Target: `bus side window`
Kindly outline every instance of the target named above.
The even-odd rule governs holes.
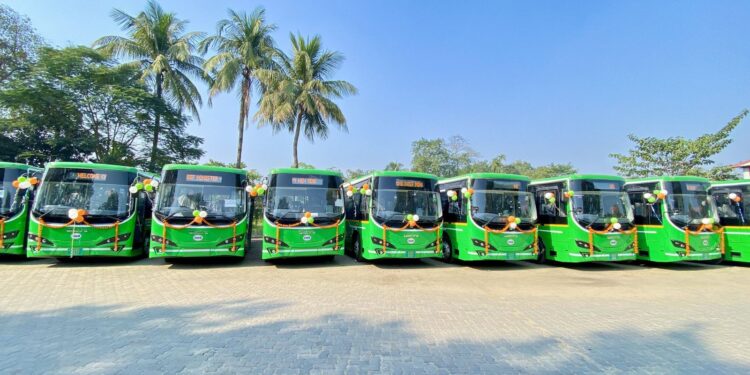
[[[561,199],[559,199],[560,195],[560,189],[557,185],[554,189],[549,189],[541,190],[537,189],[535,194],[536,202],[539,211],[538,214],[539,224],[567,224],[567,216],[565,213],[565,206]],[[554,203],[550,203],[545,198],[545,194],[550,192],[553,193],[557,198]]]

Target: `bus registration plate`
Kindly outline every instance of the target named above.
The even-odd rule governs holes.
[[[509,260],[515,259],[515,254],[513,252],[509,252],[507,253],[506,254],[506,258]]]
[[[617,254],[610,254],[609,256],[609,260],[616,260],[617,258]]]
[[[409,258],[416,258],[416,250],[410,250],[406,251],[406,257]]]

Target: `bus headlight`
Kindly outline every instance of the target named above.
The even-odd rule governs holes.
[[[673,245],[674,246],[682,249],[686,249],[686,243],[681,241],[675,240],[671,240],[671,241]]]
[[[97,242],[97,246],[104,245],[113,244],[115,243],[115,239],[117,239],[117,242],[125,241],[129,239],[131,235],[131,233],[127,233],[119,235],[116,238],[114,237],[109,238],[98,243]]]
[[[280,246],[288,246],[287,244],[280,240],[277,241],[275,238],[268,236],[264,236],[263,238],[265,242],[276,245],[277,244]]]
[[[165,242],[166,240],[166,244],[170,246],[177,246],[177,244],[172,241],[168,239],[166,239],[160,236],[155,235],[151,235],[151,241],[156,243],[161,244]]]
[[[371,239],[372,242],[376,245],[382,246],[383,245],[383,241],[382,238],[372,236]],[[394,245],[389,242],[386,241],[384,245],[388,248],[396,248]]]
[[[3,234],[3,240],[7,240],[12,239],[17,237],[19,233],[19,230],[17,230],[13,231],[7,232]]]
[[[36,242],[40,242],[45,245],[54,245],[53,243],[45,238],[37,236],[36,234],[30,233],[28,235],[28,239]]]
[[[484,241],[477,239],[472,238],[472,241],[473,245],[479,247],[484,248],[487,246],[488,249],[493,250],[497,250],[494,246],[490,244],[486,244]]]
[[[230,238],[218,243],[217,246],[230,245],[233,243],[233,238],[230,237]],[[234,243],[244,240],[244,234],[240,234],[234,237]]]
[[[341,234],[337,237],[334,237],[324,243],[323,245],[332,245],[336,243],[337,242],[337,238],[339,243],[343,241],[345,236],[345,234]]]

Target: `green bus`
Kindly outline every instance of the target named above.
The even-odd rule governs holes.
[[[198,165],[170,164],[164,166],[155,199],[149,247],[149,258],[208,257],[218,256],[243,258],[246,253],[246,240],[249,228],[248,194],[245,190],[248,186],[247,171],[240,169]]]
[[[143,189],[143,181],[149,177],[139,172],[136,168],[116,165],[73,162],[52,162],[47,164],[34,202],[30,220],[26,253],[28,257],[55,257],[59,258],[95,256],[108,257],[133,257],[142,255],[149,228],[147,220],[150,215],[151,205]]]
[[[632,206],[624,189],[625,180],[619,177],[604,175],[578,174],[532,181],[529,189],[535,198],[538,211],[539,250],[537,260],[540,264],[548,260],[570,263],[576,263],[598,261],[622,261],[635,260],[640,248],[633,220]]]
[[[750,262],[750,202],[745,198],[750,198],[750,180],[735,180],[731,181],[722,181],[712,182],[711,186],[709,190],[718,208],[718,213],[724,237],[724,260],[730,261],[747,263]]]
[[[442,255],[444,260],[449,261],[456,259],[464,261],[487,260],[532,260],[537,258],[537,230],[536,225],[537,215],[533,196],[528,192],[529,178],[521,175],[489,173],[474,173],[439,181],[438,186],[440,193],[444,218],[443,228]]]
[[[338,172],[327,170],[285,168],[272,170],[269,177],[259,191],[267,190],[263,205],[263,243],[262,260],[269,260],[288,257],[304,257],[321,256],[332,257],[343,254],[345,246],[346,219],[344,213],[344,201],[340,187],[342,183],[342,175]]]
[[[437,178],[431,174],[399,171],[380,171],[357,179],[342,186],[344,190],[347,225],[346,231],[348,247],[356,260],[360,261],[384,258],[441,258],[442,220],[442,206],[437,188]]]
[[[628,180],[625,186],[633,207],[638,234],[639,249],[638,260],[656,262],[672,262],[686,260],[722,260],[723,237],[719,233],[717,210],[713,198],[707,193],[711,182],[704,178],[684,176],[663,176]]]
[[[18,163],[0,162],[0,254],[20,256],[25,256],[25,243],[29,217],[30,207],[33,202],[35,188],[38,183],[38,178],[41,174],[41,169]]]

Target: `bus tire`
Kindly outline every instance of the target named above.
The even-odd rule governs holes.
[[[544,244],[541,240],[538,240],[538,252],[536,260],[535,258],[535,263],[540,264],[544,264],[547,262],[546,253],[546,248]]]
[[[452,246],[449,238],[446,234],[445,236],[444,234],[441,246],[442,260],[446,262],[451,263],[454,261],[454,256]]]
[[[360,236],[356,232],[353,242],[352,250],[355,261],[360,262],[364,262],[365,260],[363,256],[363,249],[362,249]]]

